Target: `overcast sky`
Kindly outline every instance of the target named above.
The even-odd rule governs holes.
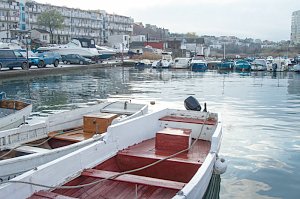
[[[99,9],[104,10],[108,12],[132,17],[135,22],[141,22],[144,24],[151,24],[168,29],[172,32],[183,33],[192,32],[196,32],[199,36],[203,35],[226,36],[236,36],[240,38],[249,38],[278,41],[290,39],[291,25],[291,16],[293,11],[300,10],[300,0],[146,0],[56,0],[36,0],[37,2],[83,9],[90,9],[94,10]]]

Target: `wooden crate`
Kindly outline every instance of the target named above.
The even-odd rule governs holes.
[[[189,148],[191,144],[191,131],[190,129],[170,128],[166,128],[162,130],[161,130],[156,133],[155,148],[158,150],[177,151],[176,152]]]
[[[83,129],[84,133],[94,133],[92,134],[98,133],[100,134],[106,132],[109,125],[111,125],[113,119],[114,119],[119,116],[117,114],[105,113],[95,113],[97,114],[93,114],[85,115],[83,118]]]

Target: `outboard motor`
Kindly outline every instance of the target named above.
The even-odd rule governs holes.
[[[190,96],[184,100],[184,105],[187,110],[200,111],[201,111],[201,106],[197,100],[198,99],[196,99],[192,96]]]

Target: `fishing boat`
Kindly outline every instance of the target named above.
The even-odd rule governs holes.
[[[208,68],[207,63],[204,58],[204,56],[200,55],[196,55],[198,56],[193,57],[190,64],[191,70],[196,72],[200,71],[198,72],[206,71]]]
[[[106,101],[95,105],[63,112],[60,112],[50,115],[43,121],[21,126],[17,128],[0,132],[0,166],[1,170],[0,177],[0,181],[6,181],[42,164],[49,162],[83,147],[102,139],[103,135],[106,131],[109,125],[139,116],[147,113],[148,109],[147,105],[119,101],[111,102]]]
[[[0,189],[0,198],[108,198],[172,198],[176,199],[191,198],[202,198],[207,188],[213,172],[222,173],[226,171],[226,160],[218,156],[222,137],[222,122],[221,117],[218,113],[206,112],[200,112],[200,105],[192,102],[194,98],[190,97],[184,101],[188,110],[165,109],[110,126],[103,140],[98,141],[73,153],[67,155],[61,158],[36,168],[2,185]]]
[[[143,60],[139,60],[139,61],[135,63],[135,68],[139,69],[150,68],[152,65],[151,61],[148,59],[141,59]]]
[[[32,110],[32,105],[28,103],[22,101],[11,99],[6,99],[6,95],[3,91],[0,94],[0,131],[12,128],[17,127],[23,123],[27,119],[30,114]]]

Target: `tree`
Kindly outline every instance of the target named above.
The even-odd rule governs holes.
[[[61,29],[63,26],[64,18],[61,13],[55,10],[48,10],[50,11],[46,11],[39,15],[37,20],[39,25],[48,28],[48,29],[50,33],[50,42],[53,43],[53,34],[54,30]]]

